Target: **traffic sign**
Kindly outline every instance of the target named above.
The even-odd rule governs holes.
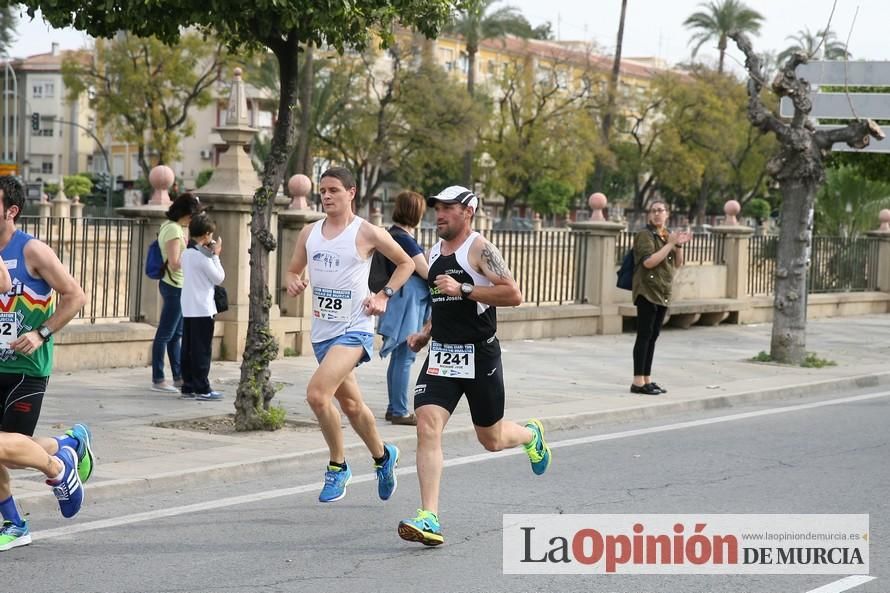
[[[852,120],[857,117],[878,120],[890,119],[890,61],[870,62],[817,61],[798,66],[796,71],[799,77],[808,81],[813,87],[810,94],[812,105],[810,117],[816,120],[817,129],[829,129],[842,127],[835,122],[831,125],[820,125],[819,120],[827,119],[838,120]],[[833,150],[867,152],[890,152],[890,142],[880,142],[874,141],[863,149],[853,149],[842,143],[836,143]],[[881,87],[872,92],[837,92],[836,88],[828,92],[820,92],[821,87]],[[784,96],[780,103],[779,115],[784,118],[791,118],[795,114],[792,100]]]

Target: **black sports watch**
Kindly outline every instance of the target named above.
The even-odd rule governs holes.
[[[387,286],[384,286],[382,290],[382,291],[386,297],[390,298],[394,295],[394,291],[391,287]]]
[[[474,285],[470,283],[462,283],[460,287],[461,293],[464,298],[468,297],[472,293],[474,289]]]
[[[45,325],[41,325],[37,328],[37,332],[41,337],[45,342],[53,335],[53,331]]]

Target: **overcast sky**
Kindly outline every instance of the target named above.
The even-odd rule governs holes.
[[[672,63],[688,60],[690,33],[681,25],[686,17],[696,11],[700,3],[695,0],[628,0],[624,56],[658,56]],[[549,20],[562,40],[595,40],[610,53],[614,50],[621,0],[502,0],[501,4],[516,5],[535,26]],[[847,39],[858,6],[858,10],[849,47],[854,59],[890,60],[890,46],[887,42],[886,28],[890,18],[890,0],[838,0],[831,26],[842,42]],[[785,38],[808,26],[812,32],[824,27],[831,12],[833,0],[747,0],[747,5],[766,16],[762,33],[755,41],[755,49],[762,51],[768,49],[779,51],[789,44]],[[26,16],[20,24],[18,39],[9,52],[10,56],[20,57],[49,51],[53,41],[59,42],[62,49],[82,48],[88,40],[84,35],[72,30],[51,30],[39,19],[29,22]],[[703,46],[701,53],[716,60],[716,49]],[[741,60],[741,54],[735,50],[732,55]]]

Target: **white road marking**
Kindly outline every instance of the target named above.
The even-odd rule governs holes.
[[[71,536],[79,533],[122,526],[164,518],[252,503],[267,500],[318,491],[323,484],[313,483],[296,487],[255,493],[118,517],[74,524],[70,526],[37,532],[31,536],[34,541]],[[571,439],[548,443],[554,449],[657,433],[759,417],[814,409],[828,406],[872,400],[890,395],[890,391],[882,392],[742,413],[638,429]],[[495,453],[486,453],[445,460],[444,466],[451,467],[481,462],[514,455],[526,455],[521,447]],[[354,484],[376,480],[376,474],[353,475],[350,483]],[[395,470],[400,477],[416,474],[416,465]],[[817,593],[833,593],[829,590]]]
[[[848,590],[876,579],[876,577],[865,575],[856,575],[843,578],[839,580],[818,588],[805,592],[808,593],[841,593]]]

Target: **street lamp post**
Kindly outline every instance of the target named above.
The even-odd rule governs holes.
[[[112,188],[113,182],[109,156],[104,146],[97,136],[88,128],[80,124],[60,119],[53,120],[58,123],[70,125],[78,128],[84,131],[96,142],[100,149],[105,160],[106,169],[108,176],[108,180],[106,184],[106,215],[111,215],[112,207]]]

